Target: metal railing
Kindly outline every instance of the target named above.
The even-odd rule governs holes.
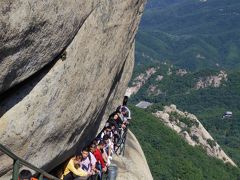
[[[127,126],[126,129],[121,129],[120,134],[120,136],[116,144],[115,151],[114,149],[115,153],[115,154],[124,156],[125,152],[125,144],[127,136],[128,128]]]
[[[61,179],[57,178],[38,168],[33,165],[22,159],[17,156],[7,148],[0,143],[0,151],[7,155],[12,159],[13,159],[13,167],[12,180],[18,180],[18,177],[20,166],[21,165],[25,166],[35,171],[40,174],[38,178],[39,180],[43,180],[43,176],[44,177],[54,180],[59,180]]]

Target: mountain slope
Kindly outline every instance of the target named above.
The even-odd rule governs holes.
[[[144,64],[147,56],[154,61],[168,61],[182,67],[193,70],[199,69],[203,69],[206,67],[216,67],[227,68],[240,67],[240,21],[238,20],[240,16],[240,2],[237,0],[210,0],[206,1],[196,0],[192,1],[184,0],[174,0],[170,1],[162,0],[149,0],[145,11],[137,38],[137,60],[138,64]]]
[[[187,112],[183,112],[178,110],[175,105],[171,105],[169,106],[165,106],[163,110],[164,111],[157,111],[157,112],[153,114],[161,120],[164,124],[175,131],[187,141],[189,145],[196,146],[200,146],[206,151],[208,155],[224,161],[225,163],[229,163],[234,166],[236,166],[236,165],[232,160],[222,149],[219,145],[212,137],[197,118],[196,116]]]
[[[213,137],[230,157],[239,165],[240,163],[240,118],[240,70],[230,71],[206,70],[195,72],[186,71],[166,65],[160,65],[160,67],[144,84],[137,93],[136,95],[132,96],[132,102],[136,103],[143,100],[155,103],[148,111],[155,112],[158,110],[162,110],[163,106],[172,104],[176,104],[178,108],[184,111],[187,111],[196,115],[204,126]],[[227,110],[233,112],[233,116],[230,118],[221,118]],[[137,80],[137,73],[133,78],[132,83]],[[158,80],[160,76],[162,80]]]
[[[229,165],[225,165],[222,161],[207,156],[205,152],[200,148],[195,148],[189,145],[179,136],[173,131],[167,127],[159,120],[152,115],[144,111],[134,107],[131,107],[133,114],[133,120],[131,124],[131,129],[134,133],[138,139],[142,147],[146,157],[152,173],[154,179],[170,180],[175,179],[184,179],[188,180],[193,179],[199,180],[204,179],[233,180],[237,180],[240,176],[240,170]]]

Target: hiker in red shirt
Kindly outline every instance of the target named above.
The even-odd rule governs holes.
[[[95,150],[94,153],[93,153],[99,165],[101,166],[99,170],[103,171],[101,172],[106,172],[107,170],[107,168],[103,158],[101,150],[104,148],[104,141],[100,141]]]

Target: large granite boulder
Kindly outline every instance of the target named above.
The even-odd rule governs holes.
[[[11,149],[17,155],[39,167],[50,170],[64,161],[76,151],[76,147],[82,147],[92,139],[105,123],[107,115],[116,108],[121,101],[132,73],[134,61],[134,39],[143,9],[146,0],[103,0],[95,1],[87,0],[53,2],[40,0],[36,1],[7,1],[3,0],[0,4],[1,10],[1,24],[4,24],[4,34],[1,34],[0,43],[1,64],[0,85],[1,97],[0,104],[0,142]],[[9,179],[8,175],[11,171],[11,160],[4,155],[0,154],[0,179]],[[32,31],[27,31],[29,27]]]
[[[39,70],[58,56],[61,51],[69,45],[86,19],[99,4],[100,0],[61,1],[26,0],[0,0],[0,25],[1,29],[0,34],[0,93],[24,80]]]
[[[128,131],[125,147],[125,152],[124,157],[122,156],[114,156],[114,160],[113,162],[117,167],[118,168],[117,175],[117,180],[153,180],[153,179],[144,154],[140,145],[138,141],[134,135],[131,131]]]

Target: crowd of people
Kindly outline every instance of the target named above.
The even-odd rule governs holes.
[[[127,132],[127,129],[131,115],[130,111],[127,106],[128,97],[125,95],[123,102],[109,117],[103,129],[91,143],[87,146],[83,148],[80,152],[75,154],[65,165],[63,173],[61,177],[62,180],[97,180],[95,179],[101,180],[106,173],[107,175],[108,168],[111,164],[113,154],[117,152],[121,143],[126,142],[123,139],[123,134]],[[28,178],[23,180],[29,180]]]

